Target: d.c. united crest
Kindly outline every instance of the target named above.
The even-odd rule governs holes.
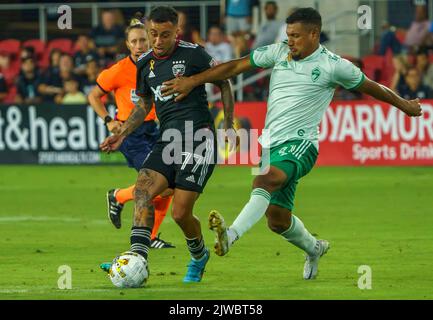
[[[174,65],[173,64],[172,71],[174,76],[177,77],[183,76],[185,72],[185,61],[173,61]]]

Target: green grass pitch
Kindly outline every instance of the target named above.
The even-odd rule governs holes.
[[[433,299],[433,167],[359,167],[355,168],[317,167],[299,183],[295,203],[295,212],[311,232],[331,241],[331,249],[321,261],[318,278],[313,281],[302,281],[303,255],[301,251],[268,230],[264,218],[235,245],[226,257],[211,256],[202,284],[184,285],[182,281],[189,257],[181,231],[168,215],[161,228],[163,238],[174,243],[177,248],[165,250],[150,250],[150,276],[147,287],[138,289],[115,289],[107,277],[98,267],[100,262],[109,261],[117,254],[128,249],[133,203],[128,204],[123,211],[123,228],[117,231],[108,221],[106,214],[105,192],[112,187],[129,185],[136,177],[134,171],[122,166],[0,166],[0,299]],[[252,178],[249,167],[217,167],[194,211],[201,219],[205,240],[208,246],[213,246],[213,234],[207,228],[207,215],[211,209],[219,209],[230,223],[250,196]],[[60,265],[69,265],[72,270],[72,290],[59,290],[57,284]],[[369,265],[372,271],[372,290],[358,289],[358,268],[362,265]]]

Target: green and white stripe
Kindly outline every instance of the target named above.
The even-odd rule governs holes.
[[[298,159],[300,159],[305,153],[312,144],[311,142],[307,140],[303,140],[295,149],[292,154]]]
[[[261,188],[255,188],[254,190],[253,188],[253,192],[252,190],[251,196],[256,195],[261,196],[265,198],[269,201],[270,201],[271,197],[270,193],[265,190]]]

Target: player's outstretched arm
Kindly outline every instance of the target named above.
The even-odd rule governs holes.
[[[89,102],[91,106],[101,119],[105,119],[105,117],[109,115],[109,114],[103,102],[102,101],[102,97],[107,94],[103,91],[97,86],[95,86],[89,94],[88,97]],[[121,122],[119,121],[113,120],[109,122],[108,121],[107,126],[108,130],[112,133],[116,133],[120,130],[121,126]]]
[[[254,68],[250,61],[249,55],[244,57],[220,64],[201,73],[188,77],[180,77],[164,82],[161,91],[164,97],[174,94],[179,94],[175,99],[175,101],[179,101],[186,97],[191,90],[196,87],[205,83],[213,83],[219,81],[228,79],[234,76]]]
[[[379,100],[390,104],[396,107],[402,111],[409,116],[422,116],[422,111],[421,106],[418,98],[413,100],[407,100],[401,97],[394,92],[390,89],[383,85],[371,80],[366,78],[357,90],[361,92],[369,95]]]
[[[115,134],[106,138],[100,146],[101,150],[108,153],[114,151],[118,149],[122,143],[125,137],[131,133],[142,124],[145,119],[147,115],[151,110],[152,106],[152,101],[151,96],[144,96],[146,97],[141,97],[135,107],[132,111],[128,118],[123,124],[118,134]]]

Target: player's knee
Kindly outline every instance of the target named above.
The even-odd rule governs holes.
[[[280,234],[284,232],[290,228],[291,224],[291,212],[286,210],[287,209],[281,209],[281,210],[270,212],[268,211],[266,215],[267,219],[268,226],[270,230],[278,234]]]
[[[277,174],[269,172],[268,174],[261,176],[257,176],[253,183],[253,188],[261,188],[266,190],[271,193],[277,190],[281,189],[284,184],[285,180],[285,178]]]
[[[288,229],[287,225],[283,223],[280,221],[276,221],[269,219],[268,220],[268,226],[270,230],[278,234],[280,234],[287,230]]]
[[[180,223],[182,223],[188,215],[189,213],[187,209],[185,207],[181,206],[177,206],[174,204],[173,203],[172,212],[172,217],[175,222],[179,224]]]

